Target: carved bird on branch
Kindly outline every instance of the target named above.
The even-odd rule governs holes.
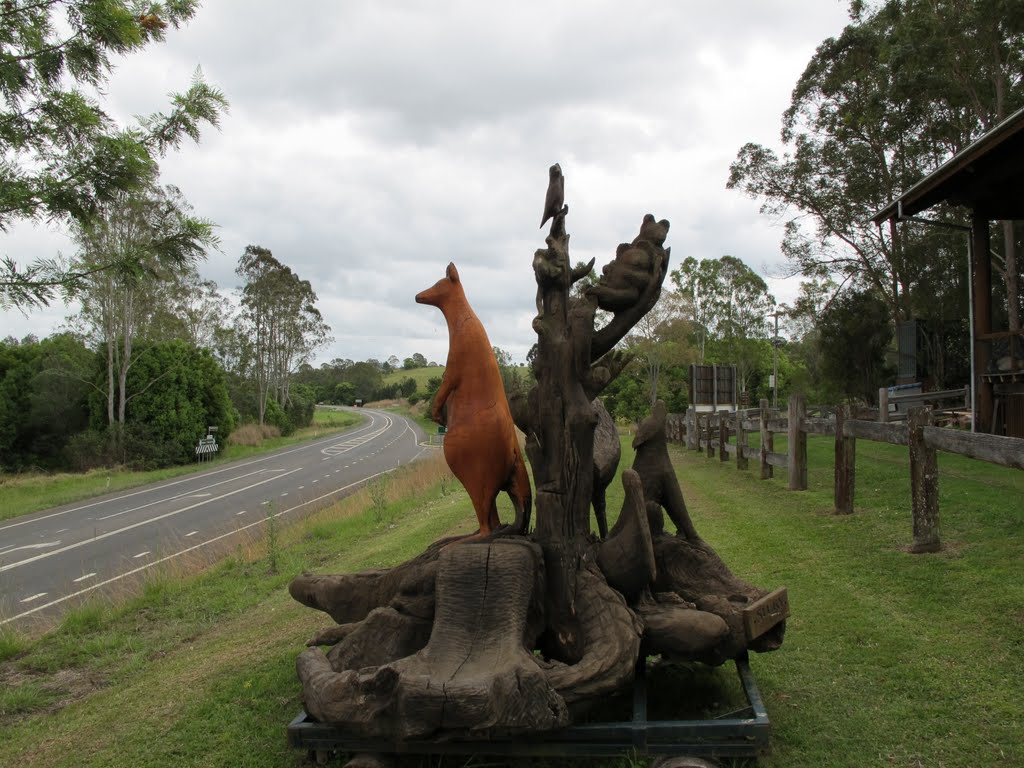
[[[540,227],[542,229],[546,222],[559,214],[563,208],[564,200],[564,178],[560,166],[556,163],[549,168],[549,184],[547,190],[542,221]]]

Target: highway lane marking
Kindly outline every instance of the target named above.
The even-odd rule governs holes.
[[[0,554],[9,554],[20,550],[37,549],[43,549],[48,547],[59,546],[61,542],[59,540],[55,542],[44,542],[15,546],[12,545],[0,550]]]
[[[136,496],[161,491],[183,483],[207,478],[226,472],[230,472],[263,462],[270,461],[300,451],[315,449],[321,445],[337,440],[337,435],[331,435],[320,440],[250,460],[239,464],[235,464],[201,474],[192,475],[157,486],[119,495],[113,499],[103,499],[76,507],[39,516],[34,516],[0,526],[0,531],[45,520]],[[360,411],[370,417],[370,423],[356,428],[355,434],[362,430],[371,430],[376,428],[378,417],[389,418],[373,410]],[[249,475],[243,475],[231,479],[238,479]]]
[[[162,520],[204,505],[236,494],[286,476],[303,469],[299,467],[238,489],[233,490],[216,497],[206,499],[170,512],[111,531],[101,534],[90,539],[73,544],[42,554],[9,564],[0,566],[0,573],[48,557],[78,548],[97,541],[111,537],[142,526]]]
[[[237,516],[246,514],[246,510],[244,510],[237,512],[236,515]]]
[[[148,569],[179,556],[186,554],[255,526],[264,524],[265,520],[261,519],[254,522],[191,546],[100,582],[88,586],[69,594],[10,617],[0,619],[0,626],[47,609]],[[268,516],[276,518],[334,495],[394,471],[390,469],[375,474],[289,508]]]
[[[96,521],[101,521],[110,519],[144,509],[161,503],[175,501],[182,498],[188,498],[200,496],[207,497],[212,494],[181,493],[177,495],[157,500],[125,510],[97,518]],[[283,470],[265,468],[252,472],[248,473],[224,480],[205,487],[212,488],[236,480],[240,480],[255,475],[259,475],[269,471],[279,472]]]
[[[73,580],[76,584],[77,583],[84,581],[88,579],[96,576],[95,572],[85,574]]]
[[[351,436],[347,439],[323,449],[321,451],[328,459],[356,448],[374,439],[384,433],[393,425],[394,421],[390,416],[384,415],[385,425],[375,432],[360,436]]]
[[[190,537],[195,535],[199,532],[197,531],[191,531],[190,533],[186,534],[186,537]]]
[[[150,554],[150,551],[147,550],[139,553],[133,556],[133,559],[137,559],[145,556]]]
[[[26,598],[19,601],[21,603],[28,603],[34,601],[47,595],[47,592],[43,592]]]

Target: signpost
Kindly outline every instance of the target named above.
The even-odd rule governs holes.
[[[195,454],[197,457],[197,461],[212,460],[215,454],[220,450],[213,433],[217,431],[217,426],[210,426],[206,437],[200,438],[195,449]]]

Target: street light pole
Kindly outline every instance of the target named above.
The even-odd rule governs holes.
[[[779,338],[778,337],[778,319],[779,313],[777,308],[774,313],[774,335],[772,340],[773,352],[773,408],[777,409],[778,405],[777,401],[778,385],[778,368],[777,363]]]

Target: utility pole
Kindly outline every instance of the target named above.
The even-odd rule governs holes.
[[[772,405],[773,409],[778,407],[777,399],[778,389],[778,348],[779,344],[778,325],[779,312],[777,308],[773,311],[774,321],[774,334],[772,339],[773,353],[773,365],[772,388],[773,401]]]

